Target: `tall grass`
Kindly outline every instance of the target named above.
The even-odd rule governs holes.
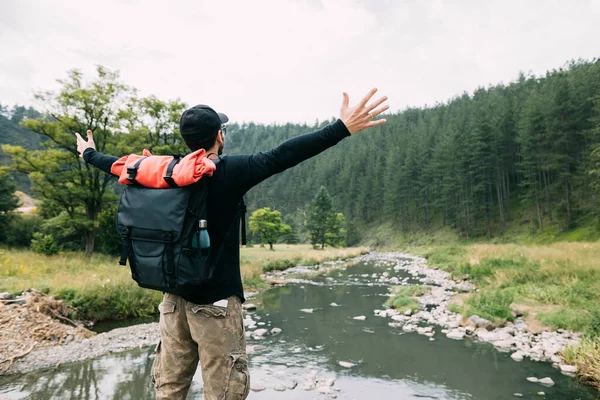
[[[581,380],[595,387],[600,391],[600,340],[594,340],[586,337],[580,344],[579,346],[572,346],[563,351],[562,355],[567,363],[573,365],[577,365],[578,369],[577,373]]]
[[[409,309],[415,311],[421,309],[415,298],[422,296],[430,292],[431,288],[423,285],[411,285],[409,286],[398,286],[393,289],[393,296],[386,302],[386,306],[403,311]]]
[[[132,279],[130,269],[119,265],[115,257],[98,254],[88,257],[76,252],[63,253],[53,256],[46,256],[23,250],[0,249],[0,292],[8,292],[18,294],[29,288],[35,288],[64,300],[69,304],[77,308],[77,318],[96,321],[106,319],[146,316],[156,313],[162,294],[157,291],[140,288]],[[268,286],[261,275],[265,264],[292,259],[309,257],[318,261],[355,256],[365,252],[366,248],[354,248],[314,250],[308,245],[278,245],[275,252],[262,248],[241,248],[241,271],[244,285],[247,290],[256,290]]]

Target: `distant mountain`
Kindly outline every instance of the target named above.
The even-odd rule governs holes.
[[[9,108],[0,104],[0,145],[7,144],[21,146],[31,150],[36,150],[41,148],[41,136],[19,125],[22,120],[28,118],[38,118],[41,114],[32,108],[28,108],[21,106],[16,106]],[[16,173],[14,175],[18,189],[29,193],[30,185],[29,178],[25,175]],[[0,166],[10,165],[12,159],[7,155],[3,153],[0,146]]]

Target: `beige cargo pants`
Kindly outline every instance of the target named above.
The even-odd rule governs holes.
[[[155,358],[152,369],[152,377],[156,390],[156,399],[185,400],[199,361],[201,366],[204,400],[244,400],[248,395],[250,384],[245,342],[241,301],[235,296],[228,298],[226,307],[218,305],[195,305],[176,295],[165,294],[159,307],[161,340],[157,346]]]

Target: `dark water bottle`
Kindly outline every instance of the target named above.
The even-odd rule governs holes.
[[[199,220],[198,230],[194,234],[192,241],[192,248],[196,249],[200,249],[200,254],[205,256],[208,252],[208,249],[210,249],[210,238],[207,229],[207,221],[203,219]]]
[[[209,249],[210,247],[210,238],[207,229],[207,221],[203,219],[202,218],[199,222],[199,245],[200,249],[205,250]]]

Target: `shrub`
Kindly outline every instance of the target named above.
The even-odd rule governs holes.
[[[276,270],[278,271],[282,271],[295,266],[299,263],[300,259],[298,257],[291,260],[287,259],[281,260],[275,260],[267,262],[263,266],[263,271],[268,272]]]
[[[45,235],[39,232],[33,233],[33,238],[31,241],[31,248],[34,252],[47,255],[54,255],[58,254],[59,250],[58,246],[52,235]]]
[[[95,250],[105,254],[114,255],[119,255],[122,248],[122,239],[116,228],[116,220],[117,206],[112,206],[104,209],[98,216],[98,227],[96,235],[96,241]]]
[[[40,231],[43,222],[42,218],[36,215],[32,215],[12,214],[10,220],[10,221],[4,236],[5,236],[4,240],[7,245],[13,247],[26,247],[30,246],[34,233]]]

